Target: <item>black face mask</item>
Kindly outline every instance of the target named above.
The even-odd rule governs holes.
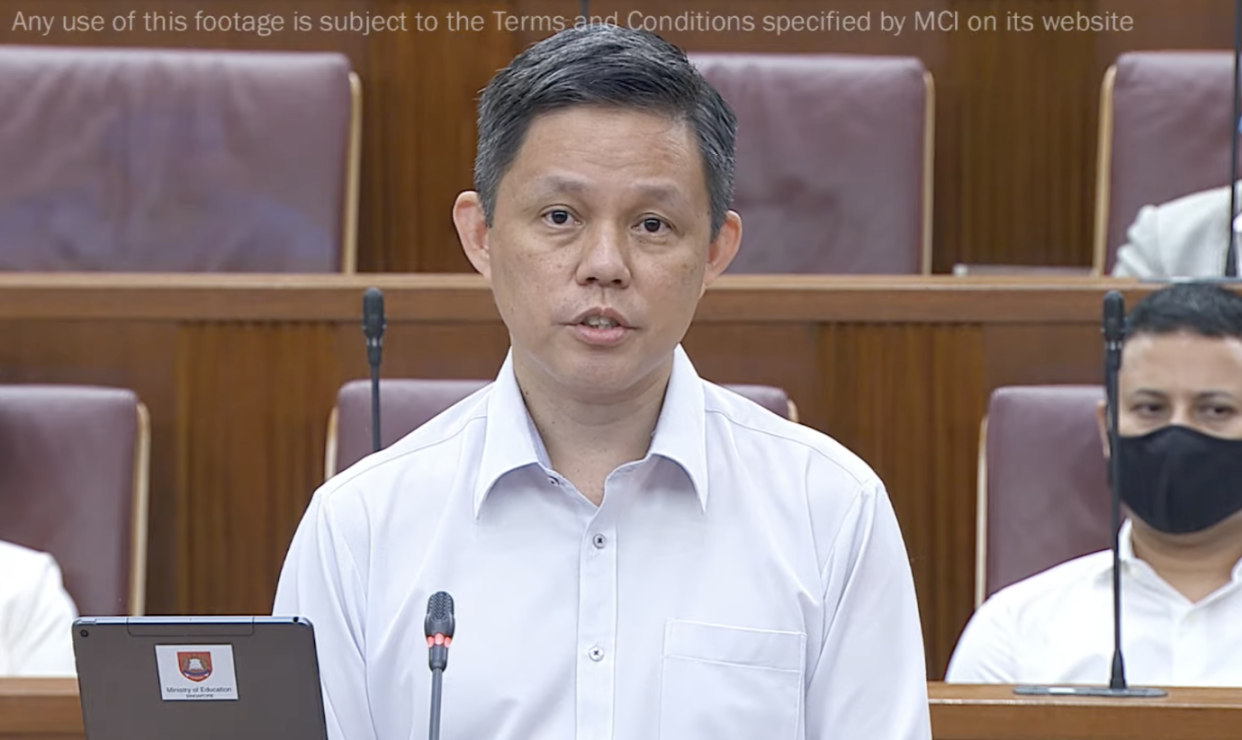
[[[1184,426],[1171,425],[1142,436],[1121,436],[1118,442],[1122,480],[1121,500],[1144,522],[1158,531],[1171,534],[1198,532],[1220,523],[1242,509],[1242,441],[1214,437]]]

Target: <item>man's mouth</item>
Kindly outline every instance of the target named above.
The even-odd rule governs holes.
[[[612,328],[619,326],[618,322],[610,318],[602,316],[588,316],[580,323],[593,328],[601,328],[605,329]]]

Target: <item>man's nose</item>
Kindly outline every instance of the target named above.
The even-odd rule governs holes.
[[[619,285],[629,284],[630,272],[625,235],[612,227],[606,227],[587,233],[578,272],[578,279],[582,284],[597,283]]]

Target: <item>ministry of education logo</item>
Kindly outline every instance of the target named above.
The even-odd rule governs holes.
[[[212,672],[211,654],[207,652],[177,652],[178,665],[181,673],[185,678],[195,682],[201,682],[208,678]]]

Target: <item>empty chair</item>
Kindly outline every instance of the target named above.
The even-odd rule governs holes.
[[[1018,386],[999,388],[992,394],[981,437],[978,503],[976,606],[1004,587],[1079,556],[1111,547],[1110,495],[1106,459],[1096,417],[1097,404],[1105,398],[1100,386]]]
[[[67,589],[81,614],[95,616],[142,615],[145,601],[149,427],[146,410],[131,390],[73,386],[0,385],[0,539],[52,554],[60,566]]]
[[[355,268],[361,89],[346,57],[335,53],[311,53],[0,46],[0,271],[215,272],[352,272]]]
[[[453,405],[492,382],[487,380],[385,379],[380,382],[380,400],[381,444],[386,447],[413,431]],[[326,448],[325,479],[351,466],[372,452],[371,386],[369,380],[347,382],[340,390],[329,423]],[[770,386],[754,385],[730,385],[725,386],[787,419],[797,422],[797,409],[784,391]]]
[[[1112,274],[1118,249],[1127,242],[1126,232],[1143,206],[1161,204],[1188,194],[1229,185],[1231,147],[1238,128],[1232,114],[1233,54],[1226,51],[1157,51],[1122,54],[1106,73],[1101,90],[1094,252],[1094,269],[1097,274]],[[1227,233],[1227,212],[1222,214],[1221,229]]]
[[[689,57],[736,112],[739,122],[734,208],[743,216],[743,246],[729,270],[734,273],[920,274],[930,272],[934,89],[931,77],[918,58],[808,54],[700,53]]]

